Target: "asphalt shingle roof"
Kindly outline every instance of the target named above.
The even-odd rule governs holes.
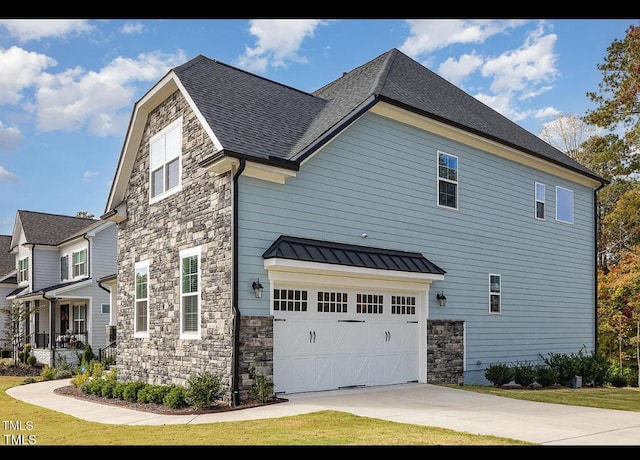
[[[83,218],[29,211],[19,210],[18,215],[26,238],[26,242],[31,244],[48,245],[56,245],[94,224],[99,221],[93,219]]]
[[[602,182],[602,178],[550,145],[396,49],[391,49],[372,60],[346,73],[313,93],[307,93],[255,75],[201,55],[173,70],[207,122],[227,153],[265,160],[281,160],[300,161],[313,151],[314,143],[331,133],[372,103],[378,100],[392,104],[545,159]]]
[[[311,239],[282,235],[263,253],[263,259],[277,258],[351,266],[365,268],[433,274],[446,274],[444,270],[431,262],[421,253],[394,250]]]
[[[12,237],[8,235],[0,235],[0,278],[2,278],[2,275],[6,274],[16,269],[15,262],[15,255],[10,253],[11,241]]]

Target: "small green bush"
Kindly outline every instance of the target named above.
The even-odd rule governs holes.
[[[48,365],[45,365],[42,370],[40,375],[42,379],[47,381],[56,379],[57,374],[58,372],[56,368]]]
[[[185,396],[187,404],[197,409],[211,407],[215,406],[216,402],[221,398],[223,391],[220,377],[206,371],[199,374],[190,376]]]
[[[536,375],[536,382],[544,387],[548,387],[556,385],[558,382],[558,372],[554,369],[546,365],[538,365]]]
[[[187,406],[186,397],[186,388],[176,385],[171,385],[169,391],[163,400],[163,404],[171,408],[179,408]]]
[[[124,391],[127,385],[126,383],[122,382],[118,382],[113,389],[113,397],[116,399],[125,399],[124,396]]]
[[[27,364],[31,366],[35,366],[37,363],[37,359],[35,355],[29,355],[27,358]]]
[[[137,401],[141,403],[150,403],[151,401],[151,392],[153,387],[154,389],[154,385],[150,384],[145,384],[138,392],[137,397]]]
[[[102,384],[101,391],[101,397],[105,397],[110,399],[114,397],[113,393],[114,389],[115,388],[117,383],[113,380],[108,379],[104,379],[104,383]]]
[[[514,376],[514,369],[510,365],[503,363],[493,363],[488,365],[486,369],[484,374],[485,378],[495,386],[501,386],[506,384],[513,380]]]
[[[513,379],[516,384],[527,387],[534,383],[536,380],[537,375],[537,371],[536,367],[529,362],[519,363],[513,366],[514,374]]]
[[[138,393],[147,383],[137,381],[139,382],[131,382],[127,383],[123,391],[122,395],[124,399],[130,402],[137,402]]]
[[[264,403],[274,398],[273,384],[261,373],[257,372],[253,365],[249,370],[249,375],[253,382],[250,388],[249,393],[251,397],[262,403]]]

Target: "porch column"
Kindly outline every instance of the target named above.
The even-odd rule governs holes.
[[[50,322],[49,347],[52,351],[56,348],[55,333],[55,310],[56,298],[51,298],[53,299],[49,299],[49,314]]]

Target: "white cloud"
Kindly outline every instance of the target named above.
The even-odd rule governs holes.
[[[139,34],[143,33],[145,31],[146,27],[142,23],[138,22],[126,22],[121,29],[121,32],[126,35]]]
[[[37,121],[38,128],[43,131],[64,130],[73,130],[81,128],[86,125],[91,133],[101,135],[120,134],[125,130],[136,90],[135,83],[155,81],[161,78],[170,68],[183,63],[186,59],[185,54],[181,51],[176,54],[164,54],[157,52],[139,55],[136,59],[118,57],[105,67],[97,71],[87,71],[78,67],[56,74],[43,74],[39,80],[40,86],[36,89]]]
[[[466,77],[480,68],[483,63],[483,59],[481,57],[474,54],[463,54],[459,59],[449,58],[438,67],[438,74],[450,81],[458,86],[461,86],[461,84]]]
[[[22,91],[34,85],[38,82],[39,75],[47,68],[58,64],[55,60],[45,55],[33,52],[29,52],[21,48],[15,46],[8,49],[0,49],[0,104],[17,104],[21,102],[23,96]]]
[[[527,21],[521,20],[477,20],[455,19],[417,19],[406,21],[410,30],[410,35],[399,49],[409,56],[414,57],[456,44],[477,44],[482,43],[490,37],[520,26]]]
[[[4,27],[8,31],[10,35],[22,42],[49,37],[64,37],[92,31],[95,28],[86,20],[64,19],[10,19],[8,20],[0,20],[0,27]]]
[[[534,118],[539,119],[545,119],[559,116],[561,112],[555,108],[553,107],[544,107],[546,108],[539,109],[534,111],[533,114]]]
[[[327,25],[328,21],[313,19],[270,19],[266,20],[250,20],[250,33],[257,37],[257,44],[254,48],[246,47],[245,53],[236,60],[236,65],[246,70],[254,72],[264,72],[268,66],[277,67],[285,67],[287,61],[303,63],[307,62],[305,57],[298,55],[298,51],[304,39],[313,37],[316,29],[320,26]]]
[[[559,74],[556,65],[556,56],[553,51],[557,36],[553,34],[543,35],[542,27],[538,28],[528,36],[524,45],[516,50],[506,52],[495,58],[488,59],[482,68],[482,76],[492,79],[491,90],[497,93],[504,91],[517,91],[527,93],[531,92],[531,86],[536,86],[553,80]]]
[[[11,173],[1,166],[0,167],[0,181],[8,181],[17,182],[18,179],[17,176]]]
[[[14,150],[18,144],[22,141],[23,137],[20,129],[14,126],[7,126],[0,120],[0,151],[7,151]]]
[[[92,179],[91,178],[99,174],[96,172],[89,171],[85,171],[83,174],[83,181],[88,182]]]

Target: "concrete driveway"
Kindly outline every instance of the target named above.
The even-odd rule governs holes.
[[[241,410],[199,415],[159,415],[77,400],[54,394],[54,388],[71,384],[69,379],[28,384],[10,388],[6,393],[17,399],[90,421],[109,424],[140,425],[196,424],[271,418],[303,414],[327,409],[396,422],[447,428],[462,432],[511,438],[549,446],[640,446],[640,413],[524,401],[434,385],[413,383],[388,386],[346,389],[285,395],[287,402]]]

